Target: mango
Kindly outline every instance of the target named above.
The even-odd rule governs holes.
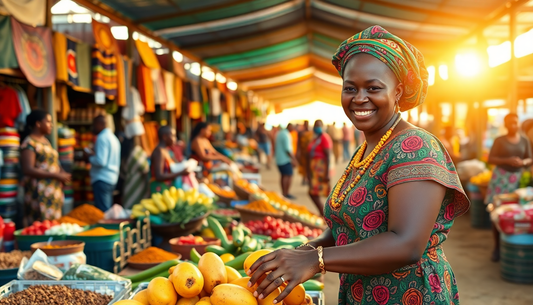
[[[229,266],[225,266],[227,274],[227,282],[230,283],[235,280],[243,277],[242,276],[236,269],[235,269]]]
[[[232,284],[237,285],[244,288],[250,292],[252,293],[256,291],[258,287],[258,285],[257,283],[251,287],[248,287],[248,283],[250,279],[250,277],[243,277],[241,278],[240,278],[230,282]]]
[[[256,251],[248,256],[243,265],[243,269],[247,272],[248,272],[250,268],[259,258],[272,252],[272,250],[267,249],[264,249]]]
[[[143,305],[143,304],[135,300],[123,300],[119,301],[113,304],[120,305]]]
[[[274,301],[280,294],[282,289],[278,288],[275,290],[267,296],[265,298],[258,300],[258,304],[261,305],[274,305]],[[283,302],[285,302],[284,300]],[[299,303],[298,305],[300,305]]]
[[[146,290],[142,290],[133,297],[133,300],[135,300],[144,305],[150,305],[149,302],[149,298],[148,291]]]
[[[204,286],[204,278],[202,274],[198,268],[194,265],[188,262],[182,262],[176,266],[172,274],[172,283],[177,293],[181,296],[185,298],[191,298],[200,294]]]
[[[192,298],[183,298],[179,299],[179,300],[176,305],[195,305],[198,301],[199,303],[200,298],[197,296],[196,296]]]
[[[258,305],[257,301],[253,294],[246,289],[237,285],[231,284],[220,284],[214,288],[211,297],[211,303],[214,305]]]
[[[210,297],[206,296],[206,297],[201,298],[199,302],[196,303],[196,305],[210,305],[212,304],[210,300]]]
[[[209,294],[211,294],[214,288],[218,285],[227,283],[227,272],[224,263],[220,257],[216,253],[207,252],[199,259],[198,267],[202,274],[204,278],[204,290]]]
[[[150,281],[147,289],[148,293],[148,299],[150,305],[175,305],[178,300],[178,295],[171,281],[166,278],[162,277],[157,277]]]
[[[287,297],[283,300],[284,304],[289,305],[301,305],[305,300],[306,293],[305,290],[304,285],[300,284],[294,288]],[[282,289],[286,288],[282,285]]]

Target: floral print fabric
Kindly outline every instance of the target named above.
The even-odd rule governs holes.
[[[454,275],[440,244],[445,241],[455,218],[465,213],[469,206],[469,202],[463,190],[451,159],[442,144],[432,135],[421,129],[414,128],[402,131],[388,141],[359,182],[346,197],[342,205],[334,210],[329,197],[325,209],[325,217],[338,246],[354,243],[387,231],[388,213],[388,204],[387,193],[390,188],[396,185],[413,181],[431,180],[445,186],[447,190],[439,213],[425,251],[420,261],[415,264],[403,267],[389,274],[370,276],[351,274],[340,274],[339,304],[417,305],[426,304],[459,304],[458,293]],[[340,190],[344,192],[355,178],[354,173],[351,173]]]
[[[35,221],[50,220],[59,219],[62,215],[62,208],[64,200],[64,196],[61,182],[55,179],[48,178],[44,179],[38,179],[25,176],[23,180],[25,191],[24,204],[25,202],[24,220],[27,225],[31,225]],[[23,142],[21,146],[21,150],[32,150],[35,154],[35,168],[52,173],[59,173],[61,170],[58,159],[58,152],[48,143],[43,143],[35,140],[28,136]]]
[[[523,171],[514,172],[510,172],[500,167],[496,166],[492,172],[492,176],[487,189],[487,194],[484,200],[485,204],[492,203],[495,195],[505,194],[512,193],[519,188],[520,182],[521,176],[522,178]]]

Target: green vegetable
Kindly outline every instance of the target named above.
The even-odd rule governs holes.
[[[243,245],[242,250],[245,252],[252,252],[256,250],[258,242],[257,241],[257,240],[248,236],[245,238],[245,242]],[[246,239],[249,239],[247,242]]]
[[[206,247],[206,252],[211,252],[216,254],[219,256],[223,255],[224,254],[229,253],[226,249],[220,246],[216,245],[210,245]]]
[[[294,247],[290,245],[281,245],[279,246],[274,248],[274,250],[285,249],[294,249]]]
[[[229,247],[234,245],[229,241],[225,231],[220,223],[217,219],[212,217],[208,217],[207,219],[209,227],[213,232],[216,237],[221,240],[221,245],[226,249],[232,249]]]
[[[150,277],[138,282],[132,282],[132,290],[134,290],[142,283],[149,282],[153,279],[157,277],[163,277],[167,278],[168,276],[168,270],[165,271],[157,274],[156,274]]]
[[[174,266],[183,261],[177,260],[171,260],[166,262],[165,262],[139,273],[132,276],[125,276],[125,278],[130,280],[133,282],[142,282],[151,277],[157,274],[159,274],[165,272],[166,272],[168,276],[168,269]]]
[[[238,272],[242,275],[240,276],[247,277],[248,276],[244,270],[238,270]]]
[[[245,238],[244,231],[242,228],[242,225],[237,225],[233,230],[232,234],[233,240],[233,244],[238,247],[242,246],[244,242],[244,236]]]
[[[161,218],[167,223],[180,223],[182,226],[182,228],[191,220],[208,212],[213,208],[200,203],[196,203],[191,205],[187,204],[177,205],[174,209],[169,211],[165,213],[160,214]]]
[[[234,268],[234,269],[239,270],[243,269],[243,266],[244,262],[246,259],[251,253],[252,252],[247,252],[238,256],[234,259],[224,264],[227,266]]]
[[[201,255],[199,253],[196,249],[197,248],[192,248],[190,252],[190,260],[195,263],[198,263],[200,259]]]
[[[322,291],[324,288],[324,284],[318,281],[314,280],[311,279],[303,283],[303,285],[306,291]]]
[[[242,228],[243,232],[245,236],[252,236],[252,234],[251,230],[247,227],[243,225]]]
[[[280,238],[275,241],[273,245],[274,248],[276,248],[283,245],[290,245],[294,248],[301,245],[302,244],[307,242],[308,240],[305,236],[301,235],[300,235],[290,238]]]

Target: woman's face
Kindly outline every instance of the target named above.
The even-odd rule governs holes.
[[[42,134],[46,135],[50,135],[52,132],[52,120],[51,115],[46,115],[46,117],[42,120],[36,123],[36,127],[40,132]]]
[[[391,118],[395,114],[396,102],[400,98],[404,88],[398,82],[392,70],[385,64],[373,56],[368,54],[356,54],[346,65],[343,78],[342,101],[342,105],[345,113],[358,130],[368,133],[378,131],[390,122]]]
[[[211,136],[212,132],[211,126],[208,125],[207,127],[202,130],[202,136],[208,138]]]

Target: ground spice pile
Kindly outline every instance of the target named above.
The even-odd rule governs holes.
[[[177,259],[179,257],[174,254],[161,249],[156,247],[150,247],[130,257],[128,261],[131,263],[150,263],[165,262],[173,259]]]
[[[112,296],[79,289],[74,289],[64,286],[58,285],[54,286],[36,285],[19,292],[14,293],[5,298],[0,300],[0,305],[35,305],[39,304],[56,305],[106,305],[110,303],[113,298]]]
[[[111,230],[100,227],[97,227],[92,229],[76,234],[78,236],[105,236],[114,235],[120,232],[117,230]]]
[[[87,204],[84,204],[72,210],[68,215],[69,216],[85,223],[92,225],[97,223],[104,218],[104,212],[103,212],[99,209],[91,205]]]

